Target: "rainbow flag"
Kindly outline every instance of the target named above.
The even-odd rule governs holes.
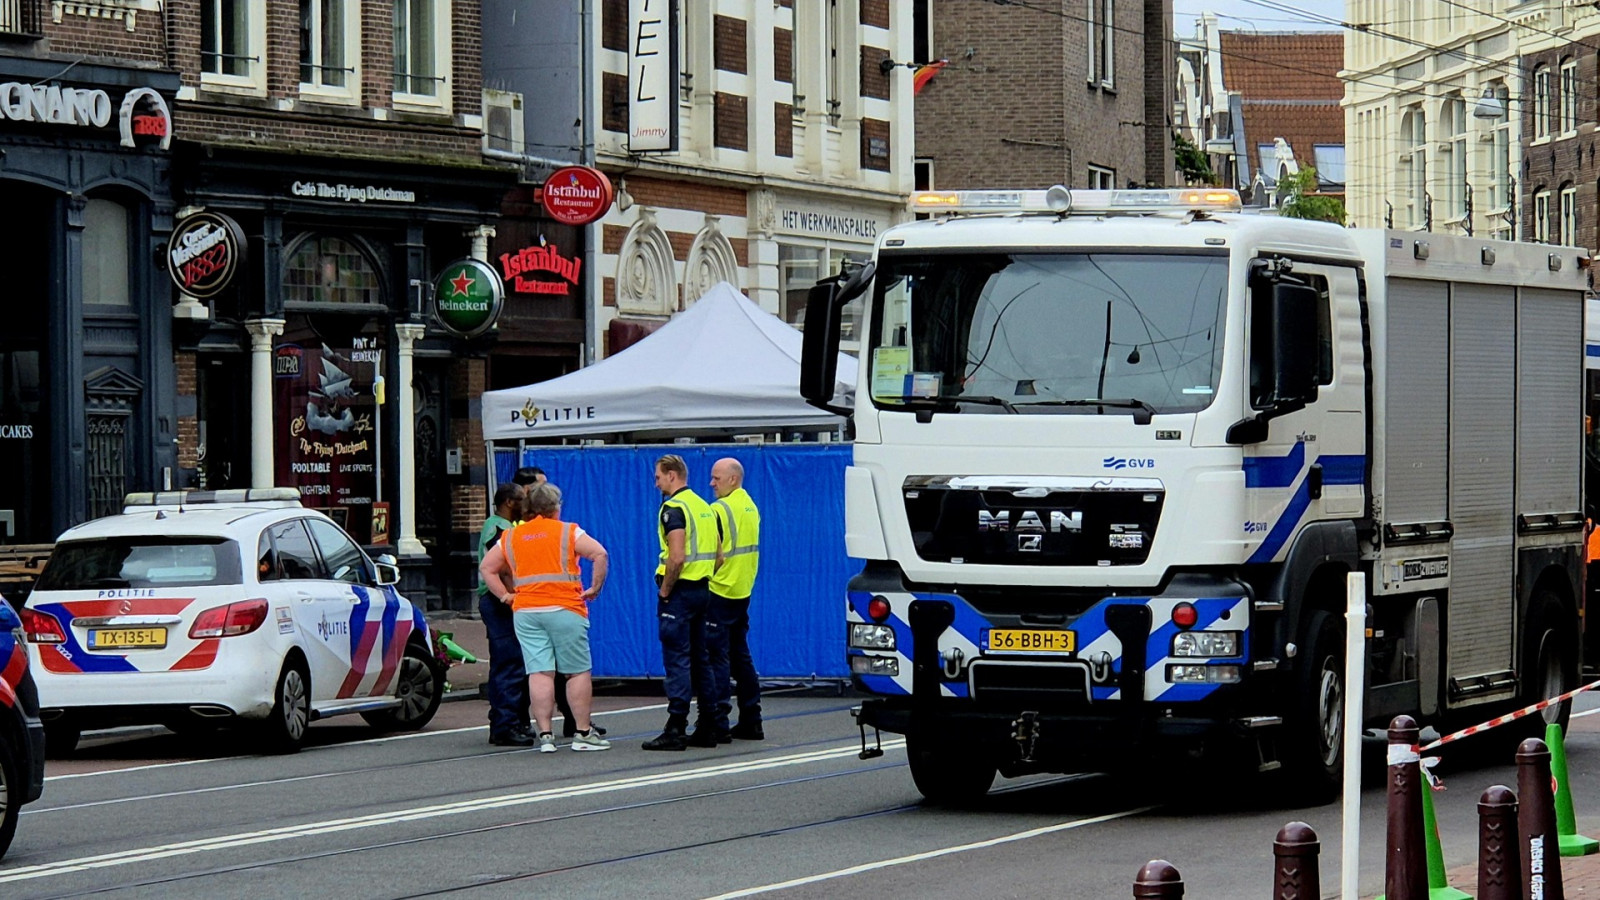
[[[941,70],[950,63],[946,58],[920,66],[915,70],[913,80],[913,91],[915,97]]]

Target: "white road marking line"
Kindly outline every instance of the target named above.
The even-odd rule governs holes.
[[[1570,714],[1569,718],[1574,719],[1596,714],[1600,712],[1600,707],[1595,708],[1579,712],[1574,712]]]
[[[985,840],[859,865],[824,873],[717,895],[705,900],[731,900],[830,880],[964,852],[1025,840],[1044,835],[1102,823],[1143,813],[1155,808],[1151,805],[1139,808],[1037,828]]]
[[[46,783],[64,780],[116,775],[149,770],[213,763],[246,760],[257,758],[249,755],[240,755],[149,764],[87,772],[46,776]],[[449,729],[418,732],[380,737],[305,748],[305,752],[311,752],[361,746],[487,730],[487,724]],[[605,716],[666,709],[666,703],[638,706],[631,706],[613,710],[595,711],[593,717],[603,722]]]
[[[193,840],[16,868],[8,871],[0,869],[0,883],[23,881],[207,852],[401,823],[625,790],[680,783],[852,757],[859,753],[859,746],[853,742],[845,747],[630,777],[563,787],[500,795],[366,815]],[[904,740],[884,741],[882,748],[890,751],[904,746]]]

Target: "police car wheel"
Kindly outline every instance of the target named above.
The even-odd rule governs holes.
[[[927,801],[935,805],[960,807],[972,804],[987,794],[997,773],[997,766],[993,760],[985,757],[978,748],[955,742],[947,730],[907,736],[908,762],[915,785]]]
[[[1319,610],[1312,614],[1307,623],[1301,648],[1292,718],[1287,721],[1282,760],[1288,785],[1300,803],[1317,804],[1329,802],[1338,794],[1343,776],[1344,682],[1344,638],[1342,626],[1336,614]]]
[[[0,738],[0,858],[3,858],[12,840],[17,826],[23,794],[23,789],[20,770],[14,751],[7,740]]]
[[[438,667],[430,656],[416,644],[407,647],[400,664],[396,682],[396,696],[401,704],[396,708],[363,713],[362,717],[372,726],[384,730],[417,730],[425,726],[434,716],[442,699],[443,679]]]
[[[285,662],[277,681],[274,706],[263,724],[264,736],[271,747],[278,752],[287,753],[297,752],[303,745],[310,720],[309,681],[302,663],[292,658]]]

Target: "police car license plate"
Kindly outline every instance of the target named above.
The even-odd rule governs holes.
[[[163,627],[144,627],[140,628],[94,629],[89,630],[89,650],[114,649],[130,649],[143,648],[156,649],[165,648],[167,641],[167,629]]]
[[[1023,629],[988,629],[981,633],[981,652],[993,654],[1015,653],[1064,655],[1075,652],[1075,632],[1059,630]]]

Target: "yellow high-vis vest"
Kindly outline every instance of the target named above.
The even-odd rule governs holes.
[[[714,573],[717,542],[716,519],[711,507],[691,490],[686,489],[663,501],[663,508],[676,507],[683,511],[686,524],[685,561],[678,579],[688,581],[709,580]],[[657,523],[660,546],[660,559],[656,572],[657,576],[664,574],[668,555],[667,535],[658,515]]]
[[[742,487],[711,504],[721,528],[720,554],[724,557],[724,562],[711,578],[710,589],[717,596],[729,599],[742,600],[751,596],[759,565],[759,547],[760,519],[759,510],[751,497]]]

